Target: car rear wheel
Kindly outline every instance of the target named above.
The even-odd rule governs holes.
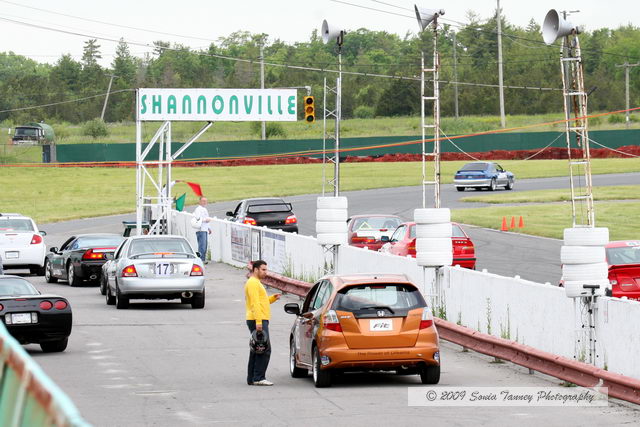
[[[100,292],[102,295],[106,295],[106,282],[104,274],[103,273],[100,277]]]
[[[331,387],[331,374],[330,370],[321,370],[321,361],[318,348],[314,346],[312,361],[313,379],[315,387],[318,388]]]
[[[111,293],[110,287],[109,287],[107,283],[105,291],[106,301],[107,306],[108,305],[114,305],[115,303],[115,298]]]
[[[77,286],[80,284],[80,279],[76,276],[74,268],[72,263],[69,263],[67,269],[67,280],[68,284],[72,287]]]
[[[68,337],[61,340],[45,342],[40,343],[41,348],[43,352],[47,353],[54,352],[60,352],[64,351],[67,347],[68,343]]]
[[[422,367],[419,372],[422,384],[438,384],[440,377],[440,366],[427,365]]]
[[[489,190],[490,191],[495,191],[497,188],[496,179],[494,178],[493,177],[490,183]]]
[[[308,373],[307,369],[296,367],[296,356],[294,343],[293,338],[290,342],[290,371],[291,377],[296,378],[302,378],[307,377]]]
[[[205,292],[203,289],[202,293],[196,293],[192,296],[191,301],[191,305],[193,309],[200,309],[204,308],[205,304]]]
[[[116,308],[119,309],[127,309],[129,306],[129,298],[123,296],[121,293],[119,289],[116,284],[116,293],[115,300]]]
[[[45,274],[44,272],[45,277],[45,281],[48,283],[55,283],[59,280],[57,278],[53,277],[53,275],[51,263],[48,259],[45,262]]]
[[[35,265],[37,266],[32,266],[29,268],[30,272],[30,274],[37,276],[44,276],[45,274],[45,268],[44,266],[42,267]]]
[[[464,191],[465,191],[466,187],[456,187],[457,191],[461,192]]]
[[[506,190],[512,190],[514,186],[514,182],[513,178],[509,178],[507,183],[505,187]]]

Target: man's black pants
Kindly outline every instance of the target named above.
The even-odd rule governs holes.
[[[262,354],[256,354],[250,351],[248,366],[248,370],[247,383],[249,384],[266,379],[265,376],[268,365],[270,360],[271,348],[268,328],[269,324],[269,320],[263,320],[262,323],[265,334],[269,343],[267,351]],[[251,335],[256,328],[256,320],[246,320]]]

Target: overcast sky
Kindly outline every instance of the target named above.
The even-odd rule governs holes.
[[[418,27],[412,12],[414,2],[406,0],[343,0],[361,8],[329,0],[238,0],[234,1],[200,0],[167,1],[163,0],[111,0],[107,1],[75,0],[0,0],[0,17],[87,35],[145,43],[162,40],[180,43],[194,48],[205,47],[211,42],[239,30],[269,34],[271,40],[278,38],[287,42],[306,41],[314,28],[319,28],[323,19],[347,29],[366,28],[372,30],[382,30],[402,35],[409,31],[416,32]],[[540,0],[531,3],[520,0],[501,0],[501,7],[508,22],[524,27],[532,18],[540,24],[550,8],[570,10],[581,9],[569,19],[589,30],[604,27],[614,28],[627,24],[640,25],[640,1],[614,0],[606,2],[591,0],[552,1]],[[41,62],[54,62],[63,54],[68,53],[79,59],[82,53],[83,42],[88,38],[13,23],[0,19],[0,52],[10,51],[30,57]],[[489,18],[495,10],[496,0],[443,0],[439,4],[432,1],[420,3],[420,6],[446,9],[445,18],[466,23],[466,13],[472,9],[483,19]],[[115,43],[100,39],[103,66],[110,64],[115,50]],[[151,32],[102,24],[90,20],[174,34],[170,36]],[[143,47],[131,46],[131,52],[138,56],[151,49]],[[391,13],[369,10],[364,7],[383,10]],[[61,14],[84,18],[79,19]]]

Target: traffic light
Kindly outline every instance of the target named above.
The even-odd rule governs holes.
[[[304,104],[304,114],[305,120],[307,123],[311,123],[315,122],[315,112],[314,97],[312,96],[306,96],[303,98]]]

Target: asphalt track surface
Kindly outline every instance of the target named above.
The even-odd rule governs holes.
[[[465,229],[472,239],[476,249],[477,269],[486,269],[490,272],[505,276],[516,276],[540,283],[557,284],[561,275],[560,256],[561,240],[537,237],[508,232],[502,232],[465,225]],[[340,194],[349,198],[349,215],[380,213],[397,215],[408,221],[412,220],[414,209],[422,206],[422,189],[418,186],[344,192]],[[134,214],[128,214],[44,224],[39,227],[51,234],[44,239],[48,246],[59,245],[70,235],[82,233],[101,232],[122,232],[122,220],[135,220]],[[315,235],[315,215],[317,194],[284,197],[292,204],[299,221],[300,234]],[[458,201],[461,197],[487,193],[469,190],[459,193],[452,184],[441,186],[441,206],[458,209],[490,206],[483,203],[470,203]],[[517,180],[513,192],[546,189],[569,189],[568,177]],[[594,186],[621,185],[640,184],[640,173],[626,173],[624,174],[593,175]],[[226,212],[235,208],[237,201],[210,203],[208,207],[210,215],[224,218]],[[215,200],[215,194],[207,194],[209,200]],[[501,218],[496,218],[496,224],[500,224]],[[187,207],[191,212],[194,207]]]
[[[74,316],[74,325],[68,349],[62,354],[43,354],[35,344],[26,346],[27,350],[57,384],[68,394],[88,421],[97,426],[131,426],[250,425],[254,426],[323,425],[375,426],[380,425],[434,425],[438,426],[503,425],[539,426],[544,425],[637,425],[640,421],[640,411],[631,405],[610,401],[607,407],[408,407],[408,387],[423,387],[417,375],[401,376],[390,373],[357,373],[344,375],[328,389],[314,389],[311,378],[291,379],[288,370],[288,339],[293,317],[283,312],[285,302],[299,302],[297,298],[288,295],[273,305],[270,329],[273,349],[267,377],[276,384],[272,387],[247,386],[246,379],[249,334],[244,321],[243,287],[245,271],[221,264],[208,264],[206,274],[207,299],[205,309],[197,311],[176,302],[133,301],[129,309],[121,310],[106,305],[96,286],[69,287],[65,282],[46,284],[43,278],[29,277],[40,290],[63,295],[70,300]],[[439,386],[558,387],[561,381],[537,373],[530,375],[526,369],[507,363],[493,363],[493,359],[471,352],[463,352],[459,346],[443,342],[441,350],[443,367]]]

